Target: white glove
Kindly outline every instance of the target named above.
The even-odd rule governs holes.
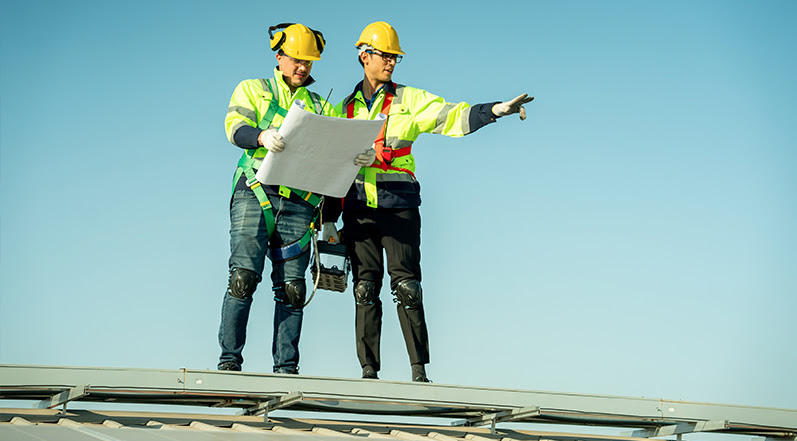
[[[362,167],[370,165],[374,162],[376,153],[373,147],[365,152],[357,154],[354,159],[354,165]]]
[[[269,129],[260,133],[259,138],[260,143],[267,149],[272,152],[278,153],[284,150],[285,144],[283,138],[276,129]]]
[[[334,222],[324,222],[322,225],[322,240],[331,243],[335,243],[339,242],[339,236]]]
[[[515,113],[519,113],[520,119],[525,121],[526,113],[523,105],[533,100],[534,96],[528,98],[528,94],[525,93],[509,101],[496,104],[492,107],[493,114],[499,117],[510,115]]]

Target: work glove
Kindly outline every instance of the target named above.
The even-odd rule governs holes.
[[[334,222],[324,222],[322,225],[322,240],[331,243],[339,243],[339,236]]]
[[[356,166],[363,167],[373,164],[376,154],[375,150],[372,145],[372,148],[363,153],[357,154],[354,159],[354,163]]]
[[[523,105],[533,100],[534,96],[528,98],[528,94],[525,93],[513,99],[512,100],[495,104],[492,108],[492,113],[498,117],[507,116],[518,112],[521,120],[526,120],[526,113]]]
[[[260,133],[259,138],[260,143],[267,149],[272,152],[278,153],[284,150],[285,145],[283,137],[278,133],[277,129],[269,129]]]

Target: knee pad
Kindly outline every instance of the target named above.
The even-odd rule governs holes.
[[[251,297],[255,291],[259,282],[261,281],[261,276],[253,271],[241,268],[234,268],[230,273],[228,283],[228,287],[227,292],[233,297],[240,299]]]
[[[372,305],[376,301],[377,293],[376,285],[374,282],[365,280],[360,280],[355,285],[353,290],[356,304],[362,306]]]
[[[398,303],[405,309],[416,309],[422,306],[422,290],[420,282],[416,280],[405,280],[398,283],[397,287],[393,293],[396,297]]]
[[[284,288],[285,298],[288,302],[282,302],[287,304],[296,309],[300,309],[305,306],[306,292],[306,283],[304,279],[287,282]]]

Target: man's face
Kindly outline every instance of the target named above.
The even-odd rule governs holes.
[[[278,66],[289,86],[293,88],[297,88],[303,85],[307,80],[309,78],[312,67],[312,61],[304,60],[299,60],[286,55],[277,54],[276,57],[278,62]]]
[[[362,52],[361,56],[366,74],[370,78],[376,80],[382,83],[390,82],[397,62],[396,56],[392,54],[384,54],[376,50],[370,51]]]

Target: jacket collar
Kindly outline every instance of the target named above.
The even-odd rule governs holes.
[[[385,83],[378,89],[374,93],[368,100],[373,101],[378,94],[382,91],[395,95],[396,91],[395,82],[389,82]],[[362,96],[362,87],[365,80],[361,80],[360,82],[356,84],[353,91],[346,100],[344,104],[348,104],[349,101],[353,100],[356,96],[358,91]],[[366,100],[367,99],[363,94],[363,99]]]

